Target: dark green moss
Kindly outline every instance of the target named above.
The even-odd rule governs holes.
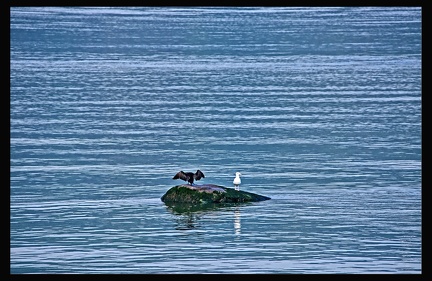
[[[249,202],[253,202],[267,200],[271,198],[264,196],[244,191],[238,191],[234,189],[221,186],[213,185],[197,185],[193,186],[185,185],[179,185],[173,187],[166,192],[160,199],[164,202],[173,202],[192,203],[196,204],[201,203],[228,203]]]

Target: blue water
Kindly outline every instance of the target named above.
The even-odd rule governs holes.
[[[149,8],[13,7],[10,11],[10,273],[421,273],[421,9],[397,7],[303,8]],[[164,204],[160,198],[169,188],[182,182],[171,178],[180,170],[194,172],[199,168],[206,175],[199,183],[216,184],[231,187],[236,171],[243,173],[240,189],[271,197],[268,201],[244,204],[218,205],[206,209],[179,212]]]

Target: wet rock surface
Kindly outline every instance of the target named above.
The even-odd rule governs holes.
[[[164,202],[198,203],[227,203],[250,202],[262,201],[271,199],[271,198],[253,193],[211,184],[196,185],[182,184],[171,188],[160,198]]]

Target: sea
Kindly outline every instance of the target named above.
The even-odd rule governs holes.
[[[422,7],[41,7],[10,7],[10,274],[382,274],[422,274],[422,269],[422,51]],[[206,176],[195,184],[214,184],[232,188],[236,171],[242,173],[240,190],[267,196],[271,200],[249,203],[215,204],[177,210],[161,201],[161,197],[172,187],[186,182],[171,179],[178,171],[193,172],[200,169]]]

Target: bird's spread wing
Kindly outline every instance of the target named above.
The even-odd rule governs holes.
[[[186,181],[190,178],[182,171],[178,172],[173,178],[174,179],[179,179],[179,178],[185,181]]]
[[[199,170],[197,170],[197,171],[194,175],[195,180],[200,180],[201,178],[205,178],[204,174]]]

